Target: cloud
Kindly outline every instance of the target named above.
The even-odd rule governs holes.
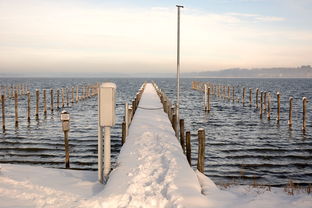
[[[25,0],[21,1],[12,0],[1,2],[0,11],[0,71],[37,71],[48,70],[61,71],[65,70],[74,72],[81,71],[96,71],[133,72],[174,72],[176,60],[176,8],[169,8],[159,7],[149,8],[127,7],[123,8],[111,7],[102,4],[98,5],[79,1],[45,1]],[[181,11],[181,52],[182,70],[187,71],[209,69],[219,69],[229,67],[250,67],[280,65],[300,65],[311,60],[312,49],[311,45],[312,39],[310,30],[280,29],[271,26],[270,22],[283,22],[284,18],[264,16],[254,14],[232,13],[223,14],[203,12],[199,10],[186,8]],[[258,22],[265,22],[268,26],[262,24]]]

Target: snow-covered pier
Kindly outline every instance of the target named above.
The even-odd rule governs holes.
[[[196,174],[190,166],[175,135],[175,134],[167,115],[162,109],[162,105],[155,89],[149,82],[146,86],[140,102],[129,129],[129,133],[119,155],[117,166],[111,173],[103,192],[101,193],[106,200],[102,202],[109,207],[208,207],[209,203],[207,198],[201,192],[201,188]]]

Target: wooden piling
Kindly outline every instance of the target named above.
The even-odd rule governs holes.
[[[277,120],[278,124],[280,120],[280,94],[281,93],[277,92]]]
[[[290,129],[292,126],[292,110],[293,106],[292,108],[293,101],[293,97],[290,97],[289,100],[289,115],[288,124]]]
[[[44,115],[48,114],[47,113],[47,106],[46,93],[46,89],[43,89],[43,97],[44,111]]]
[[[182,148],[184,155],[185,153],[185,145],[184,130],[184,119],[180,119],[179,123],[180,127],[180,141]]]
[[[30,93],[31,92],[27,91],[27,121],[30,122],[30,117],[31,117],[30,113],[31,105],[30,107],[31,104],[31,100],[30,102],[31,96],[30,98]]]
[[[61,108],[59,107],[60,103],[60,93],[58,88],[57,91],[57,109]]]
[[[14,91],[15,105],[15,127],[18,127],[18,91],[16,90]]]
[[[126,122],[124,122],[126,121],[122,122],[122,136],[121,145],[123,145],[125,143],[126,139]],[[126,116],[125,119],[127,119]]]
[[[66,105],[69,106],[69,90],[70,89],[66,88]]]
[[[176,137],[177,135],[177,116],[174,112],[173,114],[172,119],[172,126],[175,132]]]
[[[4,133],[5,131],[5,95],[1,95],[2,109],[2,127]]]
[[[303,104],[303,118],[302,127],[302,131],[305,132],[306,130],[306,123],[307,111],[306,113],[307,109],[307,98],[305,97],[304,96],[302,100]]]
[[[249,88],[249,102],[251,108],[252,105],[252,88]]]
[[[267,93],[267,119],[270,120],[271,116],[270,118],[271,114],[271,97],[270,93]]]
[[[69,153],[69,148],[68,135],[68,131],[64,131],[64,138],[65,154],[65,168],[70,168]]]
[[[264,92],[263,106],[263,111],[266,112],[267,108],[267,92]]]
[[[53,108],[54,103],[53,90],[54,89],[50,89],[50,98],[51,96],[50,103],[51,101],[50,106],[51,113],[52,113],[54,109],[53,110],[54,106]]]
[[[243,106],[245,104],[245,100],[246,88],[243,88],[243,93],[242,100]]]
[[[228,86],[228,96],[227,97],[229,102],[230,100],[230,86]]]
[[[261,94],[260,103],[260,119],[262,119],[263,109],[263,91],[261,91],[260,94]]]
[[[39,118],[39,91],[40,90],[36,89],[36,111],[35,116],[38,121]]]
[[[232,90],[232,100],[234,104],[235,101],[235,87],[233,85]]]
[[[76,104],[79,100],[79,87],[77,85],[76,90]]]
[[[258,107],[258,99],[259,89],[257,87],[256,92],[256,107],[258,110],[259,105]]]
[[[72,92],[71,90],[72,94],[72,100],[71,102],[73,105],[74,101],[74,87],[72,87]]]
[[[208,98],[207,100],[208,92],[208,88],[207,84],[204,84],[204,110],[207,111],[208,111]]]
[[[65,106],[65,93],[64,95],[65,91],[64,93],[64,88],[62,88],[62,108],[66,107]]]
[[[190,165],[191,165],[191,136],[190,131],[187,131],[186,134],[186,153],[187,159]]]
[[[198,131],[198,154],[197,169],[202,173],[204,173],[205,157],[205,130],[201,128]]]

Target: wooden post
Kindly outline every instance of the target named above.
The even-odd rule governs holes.
[[[1,95],[2,109],[2,124],[3,132],[5,132],[5,95]]]
[[[289,116],[288,123],[290,129],[292,126],[292,109],[293,97],[290,97],[289,100]]]
[[[60,96],[59,89],[57,89],[57,109],[61,108],[59,107],[60,101]]]
[[[244,107],[245,101],[246,88],[243,88],[243,92],[242,101]]]
[[[30,103],[31,105],[30,101],[31,97],[30,99],[30,93],[31,92],[27,91],[27,99],[28,97],[27,102],[27,121],[30,122],[30,116],[31,118],[30,113],[30,108],[31,110]]]
[[[190,131],[187,131],[186,134],[186,153],[187,159],[190,165],[191,165],[191,136]]]
[[[68,136],[68,131],[64,131],[64,137],[65,153],[65,166],[66,168],[70,168],[69,155],[69,151]]]
[[[278,124],[280,120],[280,94],[281,93],[277,92],[277,120]]]
[[[204,129],[200,128],[198,131],[198,154],[197,169],[202,173],[204,173],[205,157],[205,133]]]
[[[257,87],[256,92],[256,108],[258,109],[259,108],[258,103],[258,99],[259,89]]]
[[[39,118],[39,89],[36,89],[36,111],[35,116],[37,121]]]
[[[74,87],[72,87],[72,101],[71,101],[73,105],[74,101]]]
[[[64,92],[64,88],[62,88],[62,108],[64,108],[65,104],[65,97]]]
[[[252,88],[249,88],[249,102],[251,108],[252,105]]]
[[[127,101],[125,104],[125,133],[126,137],[128,134],[129,120],[129,112],[128,108],[129,110],[128,103]]]
[[[268,100],[267,105],[267,119],[270,120],[271,110],[271,97],[270,93],[267,93],[267,102]]]
[[[267,108],[267,92],[264,92],[263,106],[263,111],[266,112]]]
[[[208,99],[207,101],[208,89],[207,84],[204,84],[204,110],[207,111],[208,109]]]
[[[208,87],[207,94],[207,105],[208,109],[207,109],[209,113],[211,109],[210,104],[210,87]]]
[[[259,92],[261,93],[260,104],[260,119],[262,119],[263,109],[263,91]]]
[[[53,90],[54,89],[50,89],[50,93],[51,101],[50,99],[51,103],[51,107],[50,105],[51,114],[52,113],[54,109],[53,110],[54,106],[53,108],[54,103]]]
[[[228,101],[230,101],[230,86],[228,86]]]
[[[235,87],[233,85],[232,94],[233,104],[235,101]]]
[[[18,127],[18,91],[16,90],[14,91],[15,105],[15,127]]]
[[[76,104],[79,100],[79,86],[77,86],[76,89]]]
[[[46,95],[46,89],[43,89],[43,96],[44,110],[44,115],[48,114],[47,113],[47,108]]]
[[[122,122],[122,139],[121,144],[123,145],[125,143],[126,139],[126,122],[124,122],[126,121]],[[127,119],[126,116],[125,119]]]
[[[180,141],[184,155],[185,153],[185,146],[184,131],[184,119],[180,119],[180,123],[179,121],[180,125]]]
[[[173,114],[172,119],[172,126],[175,132],[176,137],[177,135],[177,116],[174,112]],[[177,138],[178,140],[178,137]]]
[[[306,117],[307,111],[306,113],[307,107],[307,98],[305,97],[304,96],[302,100],[303,104],[303,119],[302,126],[302,130],[305,134],[306,126],[306,119],[307,115]]]
[[[70,89],[66,88],[66,105],[69,106],[69,90]]]

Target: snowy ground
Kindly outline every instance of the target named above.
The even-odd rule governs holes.
[[[174,134],[166,114],[161,110],[146,110],[146,108],[156,108],[161,107],[160,100],[151,84],[147,84],[146,88],[139,106],[134,118],[129,130],[129,134],[118,158],[118,165],[111,173],[107,185],[102,185],[97,182],[97,172],[53,169],[16,165],[1,164],[0,175],[0,208],[9,207],[95,207],[120,208],[124,207],[139,208],[159,207],[170,208],[195,207],[212,208],[246,207],[255,208],[271,207],[296,208],[312,208],[312,196],[303,193],[292,196],[287,195],[282,189],[274,188],[269,192],[262,189],[254,189],[247,186],[236,186],[222,191],[208,178],[197,171],[193,171],[187,162],[180,145]]]

